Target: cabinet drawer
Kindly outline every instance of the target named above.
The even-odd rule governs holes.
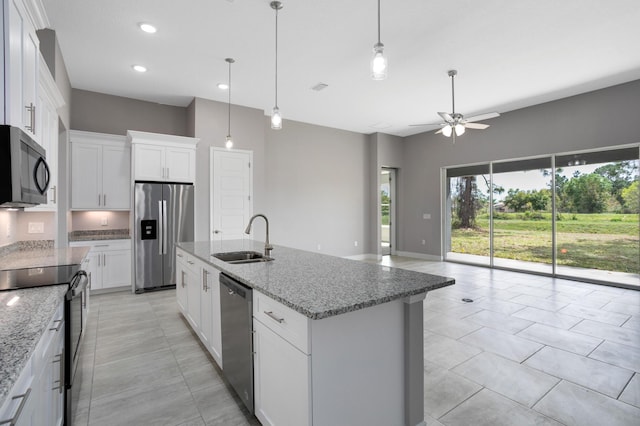
[[[70,247],[91,247],[95,251],[125,250],[131,249],[131,239],[122,239],[120,240],[102,240],[80,241],[70,242]]]
[[[254,290],[253,295],[253,314],[254,318],[273,331],[281,337],[306,354],[310,354],[309,335],[309,319],[303,315],[284,305]]]
[[[184,267],[199,275],[199,269],[201,262],[193,256],[189,254],[178,248],[177,247],[176,254],[177,262],[182,264]]]

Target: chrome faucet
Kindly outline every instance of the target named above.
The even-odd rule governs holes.
[[[256,214],[249,219],[249,223],[245,230],[245,234],[250,234],[253,221],[258,217],[264,218],[266,225],[266,235],[264,253],[265,257],[270,257],[270,253],[273,248],[269,241],[269,222],[266,216],[262,214]]]

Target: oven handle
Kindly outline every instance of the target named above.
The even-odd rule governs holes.
[[[80,270],[72,278],[69,290],[67,293],[67,300],[71,300],[75,298],[80,297],[87,287],[89,281],[86,271]]]

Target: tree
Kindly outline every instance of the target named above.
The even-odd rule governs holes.
[[[616,198],[620,205],[624,205],[624,201],[622,195],[622,191],[634,182],[636,178],[638,168],[637,161],[618,161],[620,162],[609,163],[595,169],[594,173],[602,176],[608,180],[611,184],[610,192],[612,196]]]
[[[638,180],[635,180],[632,184],[625,188],[621,192],[621,197],[623,200],[623,205],[626,212],[633,213],[640,213],[640,184]]]
[[[540,211],[547,210],[551,199],[551,192],[547,189],[539,190],[524,191],[517,189],[509,189],[507,195],[504,200],[505,205],[517,212],[530,211]]]
[[[477,188],[475,180],[475,176],[458,177],[457,185],[456,216],[457,214],[459,228],[471,228],[475,227],[475,223],[477,202]]]
[[[565,184],[564,191],[570,205],[571,210],[580,213],[601,213],[605,211],[611,196],[611,182],[600,174],[594,173],[582,175],[578,173]]]

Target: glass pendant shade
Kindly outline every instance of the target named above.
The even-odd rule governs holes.
[[[229,134],[226,138],[225,146],[227,149],[231,149],[233,146],[233,141],[230,135]]]
[[[456,136],[460,136],[464,134],[466,129],[465,130],[465,126],[461,124],[456,124],[455,126],[455,130]]]
[[[449,124],[446,124],[442,129],[442,134],[447,137],[451,137],[453,129]]]
[[[273,108],[271,116],[271,128],[275,130],[277,130],[282,128],[282,117],[280,113],[279,109],[277,106]]]
[[[383,51],[384,47],[382,43],[377,43],[374,47],[373,52],[373,56],[371,62],[371,76],[373,80],[383,80],[387,78],[387,60],[385,56]]]

